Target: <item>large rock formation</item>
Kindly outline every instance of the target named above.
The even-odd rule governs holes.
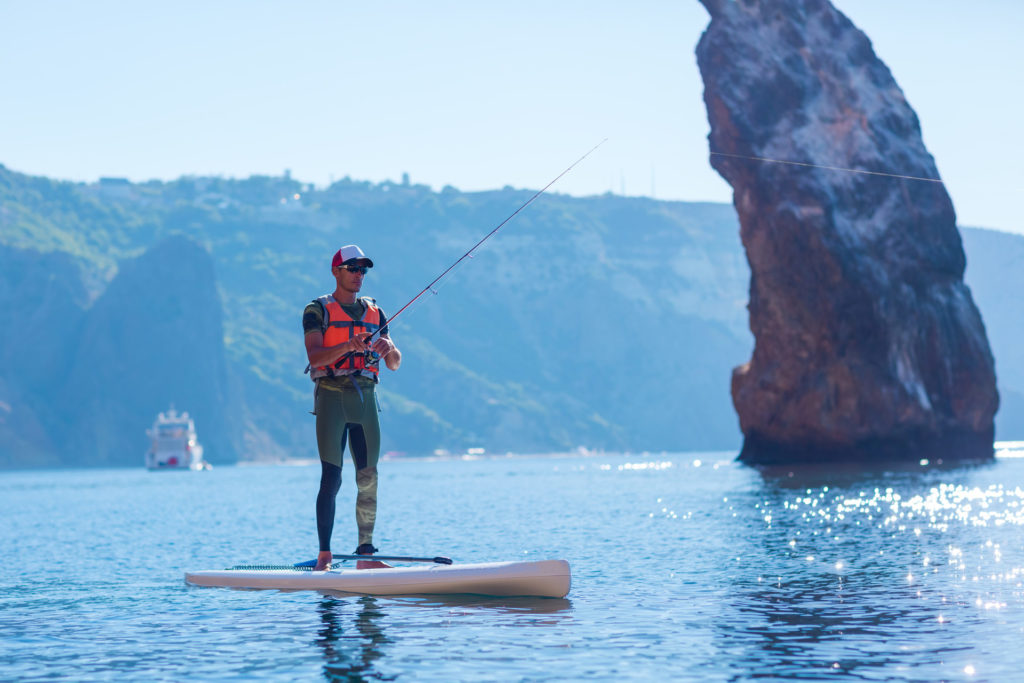
[[[982,320],[963,281],[965,259],[950,197],[942,183],[754,160],[750,157],[936,179],[939,171],[923,144],[919,122],[887,68],[875,55],[868,38],[826,0],[702,0],[712,19],[697,48],[711,130],[711,165],[731,184],[751,273],[749,321],[757,342],[750,362],[734,370],[732,392],[745,440],[741,458],[752,463],[866,457],[908,458],[992,456],[993,415],[998,405],[993,361]]]
[[[137,257],[123,262],[116,277],[93,303],[80,262],[62,251],[43,252],[0,245],[0,309],[5,313],[0,330],[0,468],[39,466],[84,466],[107,465],[141,467],[148,442],[145,432],[158,412],[173,404],[193,414],[208,460],[221,463],[237,460],[243,398],[229,388],[221,307],[211,254],[190,239],[174,235]]]
[[[230,393],[224,351],[222,312],[212,259],[205,249],[184,236],[171,236],[136,258],[122,263],[116,276],[85,316],[79,335],[72,337],[51,381],[59,388],[53,399],[52,412],[64,421],[61,448],[64,464],[141,467],[148,440],[145,433],[159,411],[174,407],[191,413],[207,458],[216,464],[237,460],[239,398]]]

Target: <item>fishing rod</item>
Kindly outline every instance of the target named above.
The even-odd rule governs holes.
[[[428,291],[436,292],[433,288],[438,283],[463,261],[467,258],[472,258],[473,253],[485,242],[560,179],[607,141],[605,138],[571,164],[547,184],[533,195],[460,257],[425,287],[414,297],[387,320],[385,325],[371,333],[364,341],[368,344],[377,335],[390,325],[393,321]],[[356,352],[351,352],[341,358],[335,363],[336,367]]]
[[[521,205],[511,214],[488,233],[424,288],[388,320],[389,325],[404,311],[428,291],[433,291],[433,287],[464,260],[472,257],[473,252],[498,231],[554,184],[605,142],[608,138],[605,138],[569,166]],[[373,335],[366,340],[371,339]]]

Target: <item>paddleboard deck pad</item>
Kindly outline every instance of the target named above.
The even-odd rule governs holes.
[[[569,593],[571,580],[569,563],[563,559],[537,561],[439,565],[369,569],[334,569],[327,571],[313,571],[307,568],[265,568],[252,567],[190,572],[185,573],[185,583],[198,586],[293,590],[324,590],[373,595],[450,594],[473,594],[491,596],[527,596],[563,598]]]

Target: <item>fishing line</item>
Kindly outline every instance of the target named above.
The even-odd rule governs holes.
[[[473,253],[486,241],[560,179],[607,141],[605,138],[571,164],[533,195],[460,257],[425,287],[414,297],[387,320],[386,328],[407,309],[428,291],[437,294],[436,285],[467,258],[473,258]],[[376,330],[366,339],[367,343],[382,330]]]
[[[721,156],[725,157],[758,161],[830,170],[911,180],[922,181],[944,184],[944,181],[940,179],[914,176],[872,171],[831,166],[761,157],[749,156],[716,152],[709,152],[713,156]]]

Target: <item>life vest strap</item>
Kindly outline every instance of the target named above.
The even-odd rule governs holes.
[[[377,324],[367,322],[350,320],[351,321],[331,321],[326,324],[326,327],[345,328],[364,327],[369,332],[373,332],[381,327]]]
[[[376,383],[380,382],[377,376],[374,372],[363,369],[354,370],[350,369],[335,369],[331,368],[325,369],[319,368],[310,369],[310,378],[314,381],[322,378],[351,377],[362,376],[372,380]]]

